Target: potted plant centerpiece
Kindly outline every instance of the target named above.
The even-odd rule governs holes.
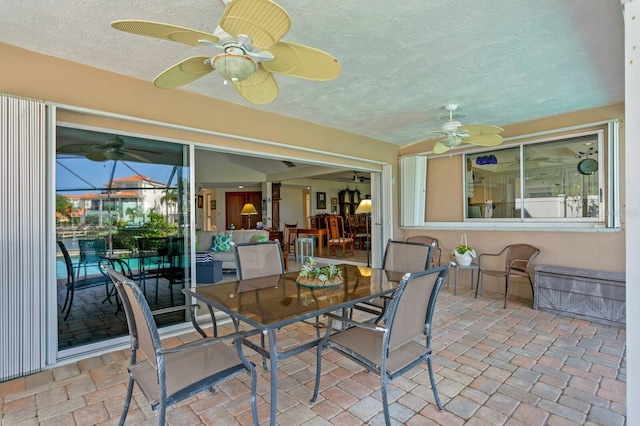
[[[466,266],[470,265],[473,259],[476,258],[476,254],[475,250],[468,245],[467,241],[466,234],[463,234],[461,238],[461,244],[456,247],[453,251],[453,254],[456,262],[460,265]]]
[[[320,267],[314,258],[309,257],[307,262],[303,264],[300,272],[296,279],[297,284],[316,287],[325,287],[342,284],[344,280],[341,269],[333,264]]]

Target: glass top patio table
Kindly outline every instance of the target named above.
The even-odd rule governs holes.
[[[317,345],[320,337],[279,353],[276,342],[276,330],[284,326],[319,316],[325,313],[349,308],[358,303],[392,294],[404,274],[354,265],[337,265],[343,270],[344,284],[325,288],[312,288],[295,282],[298,272],[290,272],[279,275],[201,286],[183,290],[184,293],[209,306],[229,314],[236,324],[239,320],[253,327],[258,332],[268,336],[268,349],[247,340],[243,343],[270,360],[271,390],[270,424],[275,426],[277,389],[277,364],[279,360],[298,354]]]

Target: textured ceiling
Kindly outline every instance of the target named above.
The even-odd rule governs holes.
[[[445,111],[441,108],[448,103],[459,103],[463,124],[506,125],[552,115],[621,102],[624,98],[623,16],[620,0],[537,0],[533,2],[506,0],[408,0],[398,1],[352,0],[343,1],[279,0],[279,4],[291,15],[292,25],[284,40],[312,46],[329,52],[341,62],[342,74],[331,82],[313,82],[276,74],[280,90],[279,99],[266,106],[249,105],[229,86],[223,86],[222,76],[212,73],[182,88],[235,103],[340,129],[403,146],[428,137],[427,131],[440,128]],[[163,70],[189,56],[214,54],[211,48],[189,46],[120,32],[111,28],[110,22],[119,19],[142,19],[169,23],[213,33],[225,7],[221,0],[10,0],[2,5],[0,17],[0,41],[39,52],[150,81]]]

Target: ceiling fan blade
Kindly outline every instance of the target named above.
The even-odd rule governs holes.
[[[211,58],[204,56],[195,56],[186,59],[176,64],[164,71],[155,78],[153,82],[156,87],[163,88],[175,88],[191,82],[209,73],[214,70],[212,66],[203,62]]]
[[[504,130],[498,126],[486,125],[466,125],[457,127],[459,130],[468,132],[470,138],[471,137],[486,135],[493,135],[498,134],[504,132]]]
[[[278,87],[273,74],[263,69],[259,66],[257,70],[249,77],[241,81],[231,83],[241,96],[247,101],[251,103],[260,105],[272,102],[278,97],[279,92]]]
[[[275,59],[270,62],[266,62],[262,63],[263,68],[268,71],[289,75],[300,78],[318,81],[325,81],[334,79],[341,73],[341,66],[338,60],[330,54],[315,48],[307,46],[289,42],[280,41],[269,48],[269,52],[274,55]]]
[[[441,154],[446,152],[450,150],[450,148],[438,141],[434,146],[433,150],[435,154]]]
[[[483,146],[494,146],[502,144],[503,139],[500,135],[494,134],[486,134],[484,135],[471,137],[467,139],[464,139],[464,142],[476,145]]]
[[[208,33],[174,25],[142,20],[118,20],[111,23],[112,27],[121,31],[127,32],[140,35],[158,38],[190,45],[200,45],[199,40],[208,40],[215,43],[219,41],[218,37]]]
[[[130,152],[127,150],[123,151],[122,150],[123,157],[120,159],[123,161],[134,161],[148,163],[152,163],[150,162],[152,161],[147,158],[137,154]]]
[[[284,9],[275,3],[269,0],[234,0],[229,3],[220,20],[219,26],[225,31],[235,37],[241,34],[248,35],[251,39],[252,45],[264,50],[267,49],[276,43],[289,31],[291,23],[290,17]]]
[[[99,145],[91,144],[70,144],[59,147],[56,151],[59,153],[70,154],[86,154],[96,152],[96,150]]]
[[[90,152],[85,155],[87,159],[94,161],[100,162],[108,160],[107,156],[102,152]]]

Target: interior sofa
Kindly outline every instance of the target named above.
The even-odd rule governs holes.
[[[219,236],[230,235],[231,244],[246,243],[251,242],[254,237],[260,237],[264,241],[269,240],[269,232],[265,230],[250,229],[248,230],[227,230],[205,231],[197,231],[197,252],[208,251],[212,251],[213,260],[223,261],[222,269],[236,269],[236,265],[234,255],[233,248],[229,246],[229,250],[217,251],[212,250],[214,236]]]

